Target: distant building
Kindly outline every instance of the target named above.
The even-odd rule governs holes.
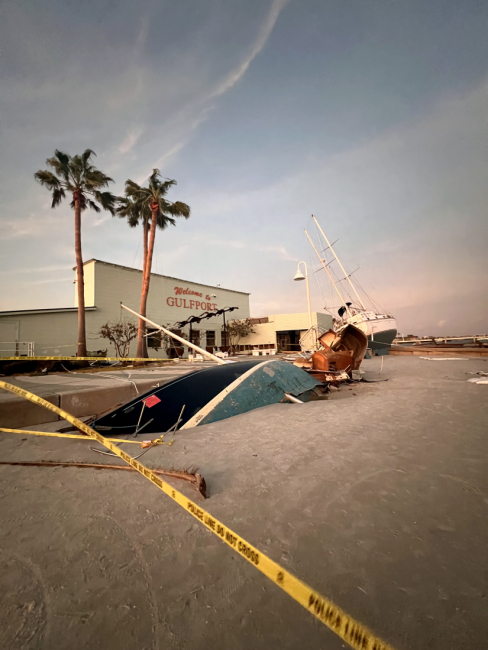
[[[115,356],[115,350],[107,340],[99,337],[100,328],[109,321],[131,320],[137,324],[137,318],[119,307],[121,302],[135,311],[139,311],[143,271],[93,259],[84,263],[87,346],[89,353],[108,348],[108,356]],[[0,356],[27,355],[27,343],[33,345],[34,356],[75,356],[77,348],[77,294],[75,286],[75,306],[64,308],[21,310],[0,312]],[[227,320],[249,318],[249,293],[231,290],[152,273],[147,306],[147,315],[149,319],[163,326],[170,326],[206,311],[214,311],[227,307],[237,307],[235,311],[225,314]],[[227,346],[222,334],[223,314],[192,325],[192,341],[210,350]],[[148,338],[149,357],[166,357],[166,349],[153,347],[160,344],[157,338]],[[170,356],[183,354],[183,347],[169,350]],[[137,341],[133,341],[129,356],[135,356]],[[190,329],[188,325],[181,329],[188,339]]]
[[[147,317],[159,325],[168,326],[188,340],[190,336],[190,325],[181,326],[175,325],[191,317],[229,307],[238,308],[225,314],[226,321],[250,318],[249,293],[242,292],[152,273],[147,308]],[[99,332],[104,323],[128,320],[137,323],[137,318],[121,308],[121,302],[135,311],[139,311],[143,271],[93,259],[84,263],[87,348],[89,357],[102,350],[107,350],[107,356],[115,356],[115,350],[108,340],[99,337]],[[0,313],[0,356],[33,356],[77,356],[77,292],[75,287],[74,307],[5,311]],[[241,340],[237,351],[250,352],[254,349],[272,349],[278,351],[298,351],[300,338],[309,328],[309,313],[271,315],[251,320],[255,333]],[[191,341],[210,352],[229,349],[223,330],[223,314],[191,324]],[[187,347],[176,343],[167,350],[157,337],[148,336],[149,357],[181,356],[187,353]],[[333,327],[331,315],[312,312],[312,324],[324,331]],[[129,356],[135,356],[137,342],[133,340]],[[148,325],[148,334],[155,330]]]
[[[294,314],[282,314],[272,315],[262,318],[251,319],[255,333],[241,339],[238,347],[240,352],[251,351],[255,349],[274,349],[278,351],[300,351],[300,338],[309,328],[309,313],[296,313]],[[328,314],[312,312],[312,325],[323,331],[333,328],[332,316]]]

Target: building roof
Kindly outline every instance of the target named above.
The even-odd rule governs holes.
[[[212,289],[229,291],[235,293],[239,293],[245,295],[250,295],[250,293],[231,289],[225,289],[224,287],[205,284],[191,280],[187,280],[183,279],[151,272],[151,275],[166,278],[171,280],[175,280],[182,283],[189,283],[208,288],[212,288]],[[142,273],[141,270],[126,266],[107,262],[93,258],[83,263],[85,265],[94,262],[103,264],[114,267],[137,272],[138,273]],[[76,271],[76,266],[72,269]]]

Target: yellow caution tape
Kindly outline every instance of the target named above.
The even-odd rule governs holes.
[[[357,650],[394,650],[391,646],[377,637],[365,626],[351,617],[331,601],[314,590],[249,543],[218,520],[164,481],[160,477],[85,424],[65,411],[37,396],[16,386],[0,381],[0,387],[53,411],[82,430],[132,466],[183,508],[284,591],[353,648]]]
[[[91,437],[84,435],[68,434],[52,432],[46,432],[20,429],[0,428],[0,432],[11,433],[26,434],[40,436],[45,436],[63,438],[79,439],[84,440],[88,440],[92,441]],[[112,438],[106,438],[111,442],[132,444],[136,444],[141,445],[141,441],[133,440],[124,440]]]
[[[154,361],[169,362],[174,361],[173,359],[163,358],[136,358],[102,357],[96,357],[50,356],[39,356],[33,357],[25,356],[17,357],[0,357],[0,361],[49,361],[47,360],[56,361],[129,361],[134,362],[138,361],[143,362],[156,362]]]

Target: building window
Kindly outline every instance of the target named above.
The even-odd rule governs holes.
[[[191,343],[192,343],[199,346],[200,342],[200,330],[198,330],[192,329],[191,334]]]
[[[157,350],[161,348],[162,338],[162,333],[160,330],[152,329],[148,329],[147,332],[148,336],[147,337],[147,347],[152,348]]]
[[[206,346],[209,347],[215,347],[216,343],[215,331],[206,331]]]
[[[222,330],[221,335],[221,346],[228,346],[228,335],[227,331]]]
[[[182,356],[184,351],[183,344],[176,340],[168,336],[166,339],[166,352],[169,358],[178,358]],[[171,332],[183,338],[183,333],[181,329],[170,328]]]

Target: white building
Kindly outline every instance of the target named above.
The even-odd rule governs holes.
[[[308,313],[284,314],[271,315],[267,317],[250,319],[255,333],[241,339],[239,345],[239,351],[249,351],[255,349],[275,349],[279,352],[300,351],[300,339],[309,329],[309,317]],[[333,329],[333,320],[331,314],[312,312],[312,326],[322,331]]]
[[[110,342],[99,335],[101,327],[108,322],[131,321],[137,325],[137,318],[121,308],[121,302],[135,311],[139,311],[143,271],[93,259],[84,264],[87,347],[89,357],[106,349],[106,356],[116,356],[116,350]],[[181,327],[176,324],[203,313],[233,307],[237,309],[225,314],[226,321],[250,318],[249,293],[210,286],[153,273],[151,277],[146,316],[156,323],[169,328],[189,340],[190,326]],[[76,285],[74,307],[9,311],[0,312],[0,357],[27,355],[27,344],[30,344],[30,356],[75,356],[77,349],[77,294]],[[251,319],[255,333],[241,340],[238,347],[240,352],[249,352],[256,348],[283,351],[300,350],[299,339],[309,328],[309,313],[271,315],[263,318]],[[227,343],[223,335],[223,314],[191,324],[192,341],[212,353],[216,349],[227,350]],[[168,352],[157,337],[148,337],[149,357],[183,356],[188,350],[177,343]],[[324,331],[333,327],[331,315],[312,312],[312,325]],[[136,339],[131,344],[129,356],[136,355]]]
[[[84,263],[87,346],[89,353],[107,349],[107,356],[115,356],[115,350],[108,340],[99,337],[100,328],[106,323],[127,320],[137,323],[137,319],[119,306],[121,302],[135,311],[139,312],[142,282],[142,271],[93,259]],[[13,356],[26,353],[26,346],[21,343],[33,343],[35,356],[75,356],[77,348],[77,294],[75,285],[75,306],[68,308],[23,310],[0,312],[0,356]],[[211,286],[153,273],[151,277],[147,308],[148,319],[164,326],[170,326],[207,311],[214,311],[227,307],[237,307],[233,312],[225,314],[227,320],[249,318],[249,293]],[[225,346],[225,342],[222,338],[223,314],[192,325],[192,341],[211,350]],[[166,349],[153,347],[159,344],[157,339],[148,338],[149,357],[166,357]],[[169,355],[182,354],[183,349],[171,349]],[[130,356],[135,356],[136,340],[131,345]],[[182,329],[188,339],[189,325]]]

